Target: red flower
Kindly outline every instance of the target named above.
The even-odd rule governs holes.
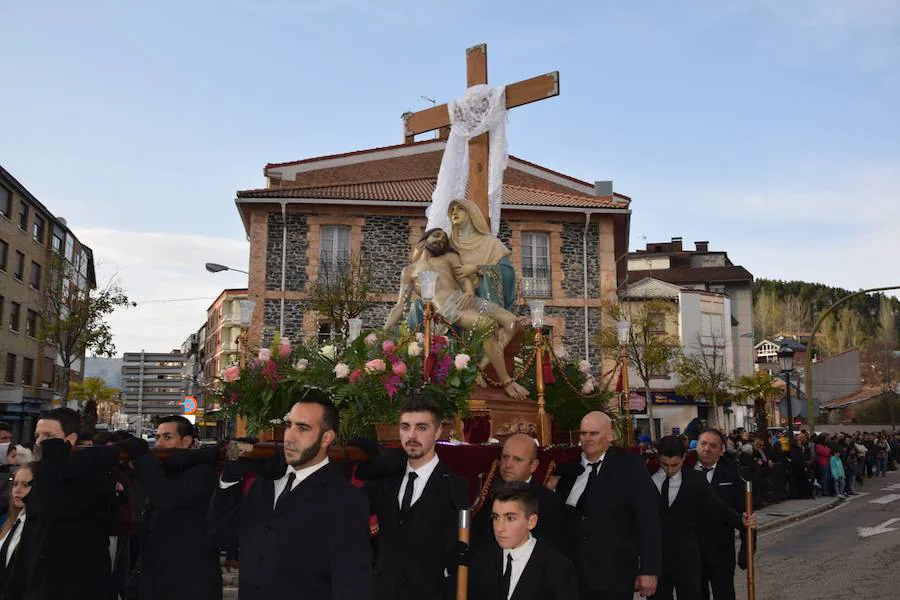
[[[356,384],[362,376],[362,369],[357,369],[351,372],[348,379],[350,384]]]

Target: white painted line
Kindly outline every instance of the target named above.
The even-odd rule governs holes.
[[[874,527],[858,527],[858,537],[865,538],[897,530],[896,528],[888,527],[891,525],[899,521],[900,521],[900,518],[894,518],[885,521],[882,523]]]
[[[900,494],[891,494],[889,495],[880,497],[869,501],[869,503],[872,503],[884,505],[888,504],[900,499]]]

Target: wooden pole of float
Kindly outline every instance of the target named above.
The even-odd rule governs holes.
[[[459,511],[459,519],[458,540],[468,545],[470,540],[471,511],[468,509],[463,509]],[[457,572],[457,581],[456,600],[467,600],[468,584],[468,567],[464,565],[459,565]]]
[[[755,582],[754,539],[753,530],[749,525],[745,529],[745,539],[747,586],[747,596],[748,600],[755,600]],[[753,502],[752,483],[749,481],[745,481],[745,511],[749,518],[753,513]]]

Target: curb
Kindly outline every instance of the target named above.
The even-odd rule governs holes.
[[[788,524],[799,522],[821,513],[829,510],[842,503],[844,500],[838,496],[826,503],[789,516],[777,518],[760,525],[757,532],[761,533],[776,529]]]

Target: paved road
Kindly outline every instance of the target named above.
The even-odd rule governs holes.
[[[893,600],[900,597],[898,589],[900,557],[900,477],[895,471],[882,478],[867,480],[861,494],[824,513],[790,526],[761,534],[758,541],[756,581],[756,599],[805,600],[820,597],[877,600]],[[740,570],[736,577],[737,600],[746,600],[746,573]],[[879,533],[878,525],[894,530]]]

